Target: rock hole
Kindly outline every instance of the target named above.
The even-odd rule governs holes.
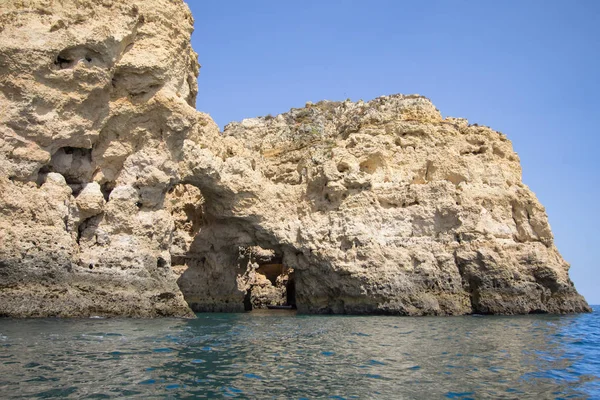
[[[343,173],[347,172],[350,170],[350,166],[346,163],[339,163],[337,166],[337,168],[338,172]]]
[[[94,267],[93,264],[90,263],[88,267],[91,271]]]
[[[84,219],[78,224],[77,229],[76,243],[79,245],[83,237],[86,240],[94,240],[95,235],[95,231],[100,221],[103,217],[103,213]],[[87,233],[86,231],[89,229]]]
[[[70,68],[73,64],[73,60],[68,59],[63,57],[60,55],[59,54],[54,62],[54,66],[55,65],[60,69],[65,69]]]
[[[286,296],[287,304],[289,305],[293,307],[291,308],[296,308],[296,294],[295,279],[295,275],[292,271],[289,276],[287,285],[286,286]]]
[[[462,243],[462,237],[460,233],[455,233],[454,237],[456,242],[461,243]]]
[[[68,186],[71,188],[73,197],[77,197],[80,194],[83,189],[85,185],[83,184],[69,184]]]
[[[63,49],[57,56],[54,61],[54,67],[60,70],[73,68],[81,61],[86,61],[85,65],[105,67],[107,66],[102,55],[96,51],[84,45],[80,45]]]
[[[158,300],[163,301],[170,300],[176,297],[177,296],[173,293],[169,292],[163,292],[156,296],[153,296]]]
[[[248,289],[246,292],[244,299],[244,310],[247,311],[251,311],[252,309],[251,293],[251,289]]]
[[[283,272],[283,264],[262,264],[257,270],[257,272],[262,274],[266,276],[266,277],[271,283],[274,287],[277,283],[277,279]]]
[[[158,257],[157,260],[157,267],[158,269],[162,269],[166,267],[168,265],[167,261],[163,258],[162,257]]]
[[[413,206],[418,205],[420,205],[420,203],[419,201],[415,199],[416,200],[408,200],[402,203],[402,207],[404,208]]]
[[[294,270],[286,266],[282,256],[270,249],[264,249],[257,246],[249,247],[245,252],[246,259],[248,262],[248,275],[250,278],[247,283],[247,291],[244,300],[244,309],[296,309],[296,292],[294,274]]]
[[[101,191],[106,202],[107,201],[108,203],[110,195],[115,186],[115,182],[105,182],[105,183],[101,185]]]
[[[64,176],[67,184],[71,185],[87,183],[92,181],[92,177],[94,170],[91,153],[92,149],[72,147],[61,147],[52,156],[50,163],[41,170],[40,173],[57,172]]]
[[[359,164],[360,171],[370,174],[374,174],[378,169],[384,166],[384,160],[380,155],[376,154],[376,155],[371,156],[366,160]]]
[[[87,225],[84,220],[79,226],[78,225],[77,232],[76,242],[79,246],[81,238],[84,231],[87,226]],[[92,267],[90,263],[90,265],[90,270]]]

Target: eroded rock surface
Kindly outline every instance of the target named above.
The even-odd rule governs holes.
[[[190,107],[195,101],[198,63],[189,41],[193,26],[192,16],[184,3],[162,0],[134,3],[127,1],[28,1],[6,0],[0,9],[0,314],[15,316],[47,316],[127,315],[131,316],[192,315],[175,282],[170,265],[173,220],[163,206],[165,193],[177,180],[177,165],[182,153],[181,145],[192,125],[203,118]]]
[[[225,140],[234,138],[245,147],[228,146],[225,161],[203,162],[200,156],[188,158],[188,179],[200,186],[207,197],[205,212],[220,222],[211,229],[228,229],[226,242],[212,243],[211,253],[232,254],[231,243],[243,247],[257,245],[281,254],[281,263],[295,272],[295,300],[299,311],[313,313],[383,313],[409,315],[452,315],[470,313],[580,312],[590,310],[582,297],[576,292],[568,276],[568,266],[555,248],[546,213],[531,191],[521,181],[520,163],[508,139],[501,133],[454,118],[443,119],[431,102],[422,96],[393,95],[366,102],[322,102],[275,117],[254,118],[227,125],[224,131]],[[219,196],[207,196],[217,189]],[[229,192],[222,193],[225,181]],[[231,222],[239,226],[230,231]]]
[[[101,315],[150,316],[191,316],[193,311],[240,311],[272,305],[294,305],[303,313],[383,313],[407,315],[452,315],[470,313],[589,312],[589,308],[568,278],[568,266],[555,247],[544,209],[522,181],[519,160],[507,138],[489,128],[468,124],[467,120],[442,117],[429,100],[421,96],[388,95],[368,102],[321,102],[274,117],[253,118],[229,125],[221,132],[209,116],[193,109],[199,66],[189,41],[193,26],[191,14],[182,1],[155,0],[133,3],[125,0],[81,1],[7,0],[0,11],[0,316],[78,316]]]

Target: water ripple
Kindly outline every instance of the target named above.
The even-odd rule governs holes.
[[[1,320],[0,347],[0,392],[3,398],[119,398],[127,396],[139,398],[370,398],[378,399],[481,398],[600,398],[600,310],[596,308],[593,314],[569,316],[538,315],[511,317],[472,317],[436,318],[299,316],[292,314],[202,314],[195,320],[162,319],[158,320],[97,319],[77,320]]]

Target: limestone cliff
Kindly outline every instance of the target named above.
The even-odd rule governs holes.
[[[133,3],[123,0],[7,0],[0,9],[0,316],[168,315],[191,316],[193,311],[235,311],[288,303],[307,313],[383,313],[409,315],[452,315],[470,313],[588,312],[589,308],[568,278],[568,266],[555,247],[544,209],[522,181],[519,160],[505,135],[454,117],[443,119],[429,100],[420,96],[391,95],[366,102],[321,102],[274,117],[253,118],[228,125],[222,133],[208,115],[193,110],[199,65],[189,43],[194,21],[183,1],[155,0]]]
[[[22,316],[128,315],[133,316],[192,315],[178,288],[171,272],[169,251],[172,240],[173,219],[163,206],[164,194],[177,180],[177,164],[182,155],[182,144],[193,124],[203,118],[190,107],[195,103],[198,63],[189,41],[193,26],[192,15],[182,2],[163,0],[138,2],[136,6],[130,1],[6,0],[0,7],[0,314]]]

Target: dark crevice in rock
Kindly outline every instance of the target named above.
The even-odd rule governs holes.
[[[79,246],[80,243],[80,240],[83,232],[87,226],[86,221],[88,220],[83,220],[79,225],[77,229],[77,233],[76,242]]]
[[[75,197],[77,197],[81,192],[85,186],[87,184],[69,184],[67,185],[71,188],[72,194]]]
[[[244,311],[251,311],[252,309],[251,293],[251,289],[247,289],[244,298]]]
[[[459,256],[457,250],[454,253],[454,261],[462,280],[462,288],[468,293],[471,306],[471,313],[476,314],[484,314],[487,312],[481,309],[480,304],[480,296],[479,292],[481,281],[478,277],[471,274],[470,265],[471,261],[463,258]]]
[[[80,246],[82,239],[90,239],[94,237],[95,232],[98,227],[98,225],[102,219],[104,214],[100,212],[100,214],[87,218],[81,221],[77,227],[77,231],[76,242]]]
[[[80,45],[67,48],[60,52],[56,57],[53,64],[55,68],[61,70],[74,68],[80,62],[87,66],[107,67],[107,64],[103,55],[90,47],[85,45]]]
[[[548,311],[547,310],[535,309],[536,310],[532,310],[528,313],[531,314],[548,314]]]
[[[288,265],[285,253],[291,251],[278,244],[277,240],[261,227],[243,219],[233,218],[214,218],[210,212],[211,206],[216,200],[211,196],[194,194],[195,185],[177,185],[167,193],[165,201],[175,220],[175,229],[171,257],[174,270],[180,275],[177,281],[186,301],[194,311],[244,311],[271,306],[296,306],[296,281],[293,272],[293,265]],[[194,239],[187,245],[181,240],[187,236]]]
[[[60,55],[58,55],[54,63],[54,65],[58,66],[60,69],[64,69],[68,68],[73,64],[73,60],[68,59],[64,58]]]
[[[110,182],[106,182],[101,185],[101,191],[103,195],[105,201],[109,202],[109,198],[112,191],[115,187],[115,182],[109,181]]]
[[[294,308],[296,308],[296,289],[295,274],[296,273],[292,272],[289,275],[287,284],[286,285],[286,303]]]
[[[242,276],[245,281],[250,293],[250,302],[253,309],[266,308],[273,306],[281,307],[286,306],[291,307],[295,307],[295,284],[293,280],[294,270],[285,265],[285,258],[280,250],[275,250],[258,246],[252,246],[241,249],[239,261],[240,266],[246,265],[246,270]],[[292,289],[294,293],[288,293],[288,288]]]
[[[91,182],[94,169],[92,161],[92,149],[72,147],[61,147],[53,154],[49,164],[40,169],[38,175],[38,184],[49,172],[55,172],[61,174],[69,185],[79,185]]]

